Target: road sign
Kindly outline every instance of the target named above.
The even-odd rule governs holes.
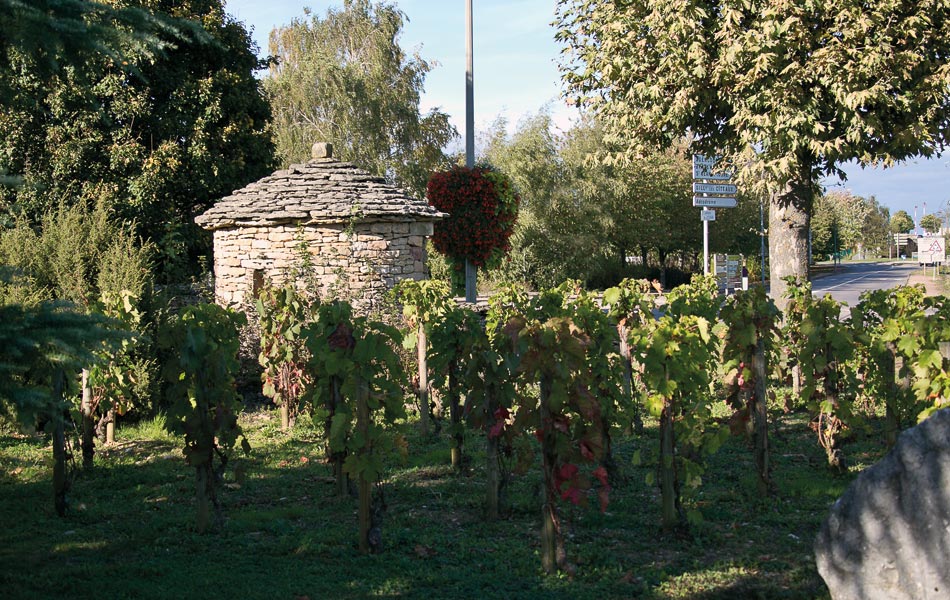
[[[733,196],[737,193],[737,186],[732,184],[712,183],[705,183],[693,182],[693,194],[721,194]]]
[[[942,263],[946,261],[945,242],[944,236],[920,236],[917,238],[918,252],[918,260],[920,264],[931,264]]]
[[[715,169],[716,164],[721,157],[717,156],[711,157],[700,155],[693,155],[693,178],[716,181],[729,181],[732,177],[732,173],[719,171]]]
[[[701,212],[701,221],[715,221],[715,217],[716,215],[715,210],[709,209],[702,209]]]
[[[693,196],[693,206],[696,207],[721,208],[731,208],[737,206],[737,202],[735,197],[719,197]]]

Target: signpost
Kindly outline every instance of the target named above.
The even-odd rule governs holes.
[[[731,181],[733,175],[731,171],[723,171],[716,168],[717,163],[721,157],[715,156],[693,155],[693,207],[702,207],[701,214],[701,220],[703,224],[703,232],[704,254],[703,259],[704,275],[709,275],[709,222],[715,220],[715,208],[732,208],[737,206],[736,196],[738,189]]]

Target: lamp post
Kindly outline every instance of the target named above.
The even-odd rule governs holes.
[[[474,165],[474,127],[473,42],[473,21],[472,0],[466,0],[466,131],[466,165],[470,170]],[[465,258],[465,290],[466,302],[475,303],[477,294],[477,269],[470,259]]]

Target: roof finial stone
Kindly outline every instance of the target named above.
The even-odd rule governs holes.
[[[321,159],[332,158],[332,144],[325,142],[317,142],[313,144],[311,152],[312,160]]]

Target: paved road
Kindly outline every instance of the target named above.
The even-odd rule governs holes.
[[[837,270],[831,273],[821,275],[813,279],[812,284],[813,294],[819,297],[829,293],[837,300],[844,302],[851,306],[857,305],[861,292],[868,290],[879,289],[886,289],[907,283],[908,276],[921,269],[916,262],[903,261],[890,263],[845,263],[838,265]]]

